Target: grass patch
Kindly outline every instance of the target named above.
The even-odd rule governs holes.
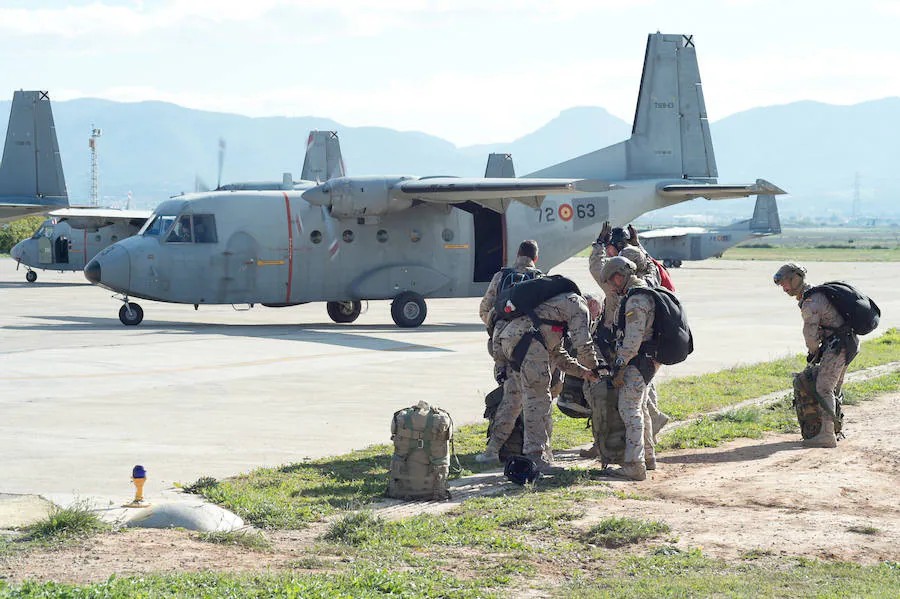
[[[900,247],[884,249],[833,244],[819,244],[827,247],[776,247],[738,246],[730,248],[723,254],[722,259],[729,260],[792,261],[799,262],[891,262],[900,261]]]
[[[669,533],[671,529],[667,524],[657,521],[646,521],[630,518],[617,518],[613,517],[605,519],[587,531],[581,538],[585,542],[610,548],[616,548],[635,543]]]
[[[240,547],[259,552],[266,552],[272,550],[272,543],[262,532],[248,529],[232,531],[201,532],[196,537],[202,541],[216,544]]]
[[[879,528],[869,525],[865,525],[863,526],[852,526],[847,528],[848,532],[866,535],[876,535],[882,532]]]
[[[53,507],[47,517],[26,528],[23,536],[17,540],[26,542],[32,541],[44,544],[83,538],[90,536],[98,532],[109,530],[109,526],[101,520],[84,503],[77,503],[71,507],[65,508]]]

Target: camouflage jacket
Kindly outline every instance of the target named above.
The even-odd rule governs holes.
[[[626,365],[639,353],[639,349],[643,342],[648,341],[652,338],[655,313],[655,304],[653,299],[646,294],[640,293],[633,295],[626,300],[624,307],[624,330],[619,331],[616,358],[621,358]],[[647,287],[643,280],[634,277],[626,289],[629,290],[635,287]]]
[[[562,327],[549,324],[541,324],[539,329],[545,345],[551,356],[551,364],[569,374],[584,376],[584,371],[595,368],[599,364],[590,331],[590,316],[587,304],[583,297],[574,293],[556,295],[535,308],[535,315],[542,320],[566,323],[570,340],[577,356],[577,360],[567,353],[562,344],[566,332]],[[495,342],[498,338],[507,347],[513,347],[523,335],[532,329],[533,323],[527,315],[512,320],[495,338]]]
[[[479,309],[479,315],[484,324],[488,326],[495,303],[500,284],[505,272],[501,270],[494,275],[481,301]],[[536,269],[535,264],[530,258],[523,256],[517,256],[512,268],[516,272],[525,272],[529,269]]]
[[[803,337],[809,353],[816,353],[823,341],[832,336],[834,330],[839,328],[846,323],[824,293],[817,292],[804,299],[799,300],[799,304],[803,320]],[[849,337],[854,347],[847,347],[848,353],[855,354],[859,347],[859,341],[857,335],[853,334]],[[803,294],[813,286],[807,285],[803,288]]]

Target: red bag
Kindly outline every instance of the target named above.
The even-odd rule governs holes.
[[[651,256],[650,255],[650,260],[656,265],[659,271],[660,275],[661,282],[661,286],[666,288],[674,293],[675,289],[674,284],[667,270],[661,263]]]

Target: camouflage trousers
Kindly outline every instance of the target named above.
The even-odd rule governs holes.
[[[497,409],[493,422],[491,437],[488,442],[490,447],[499,450],[508,439],[515,425],[516,420],[522,412],[523,405],[521,387],[521,382],[517,379],[517,373],[513,372],[511,368],[507,367],[507,377],[503,384],[503,397]]]
[[[648,410],[651,419],[657,417],[661,412],[658,407],[658,396],[655,383],[655,381],[651,381],[647,386]]]
[[[816,391],[827,405],[829,410],[834,413],[836,404],[835,396],[840,394],[844,378],[848,365],[846,361],[846,350],[841,350],[840,352],[826,351],[823,356],[820,363],[816,384]]]
[[[655,460],[655,452],[653,441],[652,426],[648,406],[648,387],[637,367],[633,366],[626,366],[624,373],[624,383],[618,392],[618,410],[625,425],[626,441],[624,459],[625,463],[643,463],[647,460]]]
[[[534,340],[530,346],[523,360],[519,371],[507,370],[511,375],[510,379],[518,385],[522,400],[522,412],[524,424],[524,437],[523,454],[527,455],[540,453],[546,461],[552,461],[552,450],[550,444],[550,437],[552,433],[552,420],[551,413],[552,401],[550,389],[551,381],[551,370],[548,350],[540,343]],[[511,356],[517,339],[505,340],[503,349],[506,356]]]

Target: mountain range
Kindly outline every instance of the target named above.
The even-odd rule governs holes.
[[[511,152],[518,175],[627,139],[631,125],[600,107],[572,107],[540,128],[513,141],[462,147],[426,133],[375,127],[346,127],[331,119],[314,117],[250,117],[190,109],[163,102],[122,103],[99,99],[53,101],[54,115],[71,203],[87,204],[91,180],[88,140],[93,126],[99,127],[99,181],[103,204],[122,205],[129,190],[133,195],[132,207],[150,208],[173,194],[193,191],[197,176],[213,187],[216,182],[219,138],[227,140],[223,181],[280,180],[284,171],[299,176],[309,129],[338,130],[348,174],[482,175],[488,152]],[[900,98],[895,97],[844,106],[809,101],[750,109],[711,123],[720,182],[750,182],[761,176],[790,192],[779,204],[783,217],[850,216],[858,176],[861,214],[886,218],[900,218],[900,181],[891,174],[900,154],[896,140],[900,127]],[[749,217],[753,200],[718,202],[696,200],[659,212],[671,214],[708,213],[727,218]],[[0,102],[0,115],[8,114],[10,101]],[[0,134],[5,136],[6,118],[2,119]]]

